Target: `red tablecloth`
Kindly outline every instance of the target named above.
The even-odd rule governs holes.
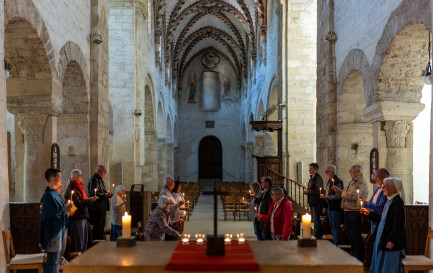
[[[196,241],[191,241],[189,245],[182,245],[180,242],[174,251],[170,260],[166,267],[167,270],[182,271],[259,271],[259,266],[255,259],[252,251],[248,243],[242,244],[238,244],[235,239],[230,245],[226,245],[225,252],[226,256],[206,256],[206,244],[197,246]]]

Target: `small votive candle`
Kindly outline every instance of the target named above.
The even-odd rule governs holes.
[[[231,244],[232,236],[232,234],[225,234],[224,241],[225,244]]]
[[[181,241],[183,245],[188,245],[190,240],[190,234],[182,234],[181,237]]]
[[[204,234],[195,234],[196,240],[197,245],[201,245],[204,244],[204,240],[205,236]]]
[[[237,233],[238,244],[244,244],[246,241],[246,234],[244,233],[239,233],[238,235]]]

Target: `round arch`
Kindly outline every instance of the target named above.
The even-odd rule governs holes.
[[[199,154],[198,158],[199,166],[198,165],[199,173],[199,179],[222,179],[223,169],[222,164],[223,160],[222,155],[222,145],[220,141],[217,137],[213,136],[206,136],[200,140],[199,147]]]

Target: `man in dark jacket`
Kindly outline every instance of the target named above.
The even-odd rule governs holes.
[[[333,240],[333,244],[338,245],[340,244],[340,233],[341,227],[340,227],[342,216],[341,202],[342,198],[334,192],[333,186],[335,186],[342,190],[344,189],[343,182],[341,179],[337,177],[336,172],[336,167],[333,165],[331,165],[326,168],[326,175],[328,178],[325,194],[321,194],[321,198],[327,199],[328,207],[327,212],[330,225],[332,230]]]
[[[319,166],[317,163],[311,163],[309,166],[310,178],[307,189],[303,193],[308,196],[308,201],[310,208],[314,224],[314,228],[316,231],[316,238],[321,239],[323,235],[320,218],[321,210],[320,203],[321,205],[320,192],[323,188],[323,181],[320,175],[317,173]]]
[[[103,240],[104,229],[105,225],[106,215],[106,211],[109,211],[109,198],[113,196],[113,193],[106,190],[103,179],[106,174],[106,168],[102,165],[98,165],[96,168],[95,173],[90,179],[88,184],[88,188],[89,196],[96,196],[99,198],[92,204],[91,211],[91,221],[94,225],[92,235],[92,240]]]
[[[261,187],[262,187],[264,191],[261,197],[262,198],[255,198],[255,203],[257,204],[258,210],[258,214],[264,215],[268,215],[270,206],[271,205],[273,201],[271,196],[272,186],[272,178],[268,176],[261,178]],[[265,229],[265,222],[262,221],[261,224],[262,232],[264,240],[272,240],[272,238],[271,231]]]

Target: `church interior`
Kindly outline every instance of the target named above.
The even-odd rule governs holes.
[[[63,196],[72,170],[81,169],[85,189],[97,165],[106,166],[105,187],[113,193],[117,185],[124,185],[132,208],[134,186],[141,188],[140,212],[146,220],[157,193],[164,189],[165,177],[172,177],[190,191],[191,204],[212,204],[212,198],[204,196],[218,186],[229,191],[248,192],[248,185],[270,175],[274,184],[284,188],[298,218],[310,210],[303,192],[308,186],[310,162],[319,164],[318,172],[324,179],[326,166],[334,165],[345,186],[351,180],[349,170],[353,164],[362,165],[370,199],[376,189],[374,172],[385,167],[392,176],[401,178],[405,195],[407,245],[406,254],[423,254],[428,230],[433,224],[433,213],[429,205],[433,200],[433,180],[431,88],[431,32],[433,28],[433,0],[383,0],[379,1],[331,0],[0,0],[0,54],[4,59],[4,73],[0,73],[0,164],[0,229],[17,234],[15,246],[33,244],[39,221],[37,208],[46,187],[44,173],[47,168],[60,169],[63,175]],[[221,204],[219,215],[224,233],[234,227],[253,236],[253,226],[240,211],[227,214]],[[193,224],[184,223],[192,234],[200,224],[198,213],[186,210]],[[7,250],[0,247],[0,273],[6,272],[5,258]],[[207,229],[199,232],[212,232],[210,218]],[[86,272],[78,267],[66,272]],[[207,215],[212,213],[210,208],[202,210]],[[110,212],[106,212],[108,229]]]

